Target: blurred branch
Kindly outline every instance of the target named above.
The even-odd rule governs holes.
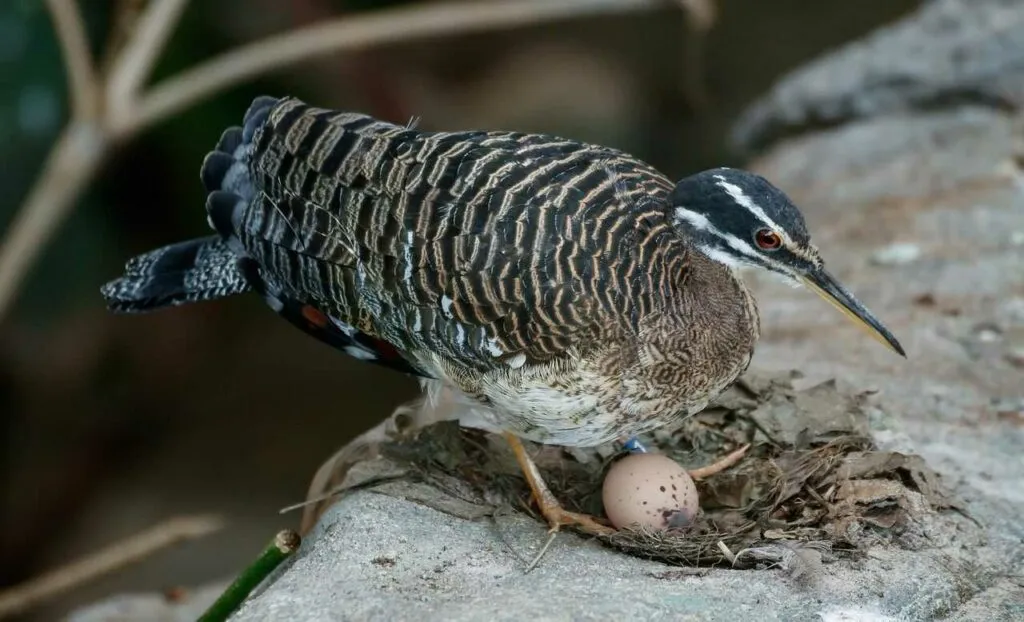
[[[102,60],[97,60],[97,68],[100,74],[109,75],[111,68],[118,60],[120,52],[134,31],[136,25],[146,7],[148,0],[113,0],[115,4],[113,10],[113,15],[106,41],[102,50]]]
[[[147,7],[139,22],[146,25],[138,29],[113,62],[113,69],[106,84],[93,67],[81,14],[75,0],[47,0],[47,7],[51,14],[67,67],[72,94],[72,112],[70,120],[51,150],[38,177],[0,245],[0,318],[9,309],[22,282],[43,247],[73,207],[75,201],[98,170],[116,137],[110,129],[112,119],[126,112],[111,105],[106,85],[122,85],[116,93],[130,97],[133,89],[144,79],[167,39],[186,0],[155,0]],[[151,38],[140,42],[143,35]]]
[[[74,117],[81,118],[95,118],[99,112],[96,88],[97,82],[83,20],[75,0],[46,0],[47,5],[57,36],[68,75],[69,91]]]
[[[718,10],[714,0],[676,0],[682,9],[687,26],[693,36],[687,37],[684,43],[683,63],[687,67],[682,73],[682,87],[683,93],[695,111],[701,112],[707,110],[711,103],[703,76],[705,43],[707,35],[718,19]]]
[[[0,317],[11,304],[21,282],[44,245],[67,215],[78,197],[98,169],[107,146],[103,133],[93,122],[73,120],[63,131],[50,152],[37,179],[24,203],[12,222],[0,247]]]
[[[690,19],[694,29],[700,32],[706,32],[711,29],[717,20],[717,15],[718,11],[714,0],[676,0]]]
[[[72,86],[73,116],[53,149],[33,187],[0,246],[0,317],[8,311],[28,270],[113,147],[142,130],[214,94],[260,74],[330,52],[359,49],[392,42],[504,28],[589,15],[618,13],[665,6],[665,0],[508,0],[435,2],[359,14],[274,36],[227,53],[153,87],[148,93],[138,94],[189,0],[151,0],[135,24],[136,28],[123,48],[115,52],[107,78],[95,75],[75,0],[46,0],[64,53]]]
[[[752,445],[748,443],[736,450],[725,456],[716,462],[706,466],[687,471],[691,478],[695,480],[707,478],[731,467],[738,463],[743,457]]]
[[[0,620],[23,612],[40,602],[123,567],[142,560],[160,550],[184,541],[200,538],[221,529],[224,523],[219,517],[205,515],[172,518],[164,522],[91,555],[22,584],[0,592]]]
[[[426,3],[356,15],[302,28],[243,46],[156,85],[139,105],[136,118],[126,120],[126,131],[132,131],[159,121],[217,92],[260,74],[327,53],[356,50],[382,44],[478,31],[517,27],[530,24],[604,13],[612,13],[664,6],[663,0],[524,0],[481,2],[473,0],[460,2]]]
[[[122,115],[131,115],[137,93],[150,73],[160,53],[163,49],[189,0],[151,0],[152,4],[148,7],[135,24],[134,31],[113,61],[106,93],[109,119],[113,120]]]

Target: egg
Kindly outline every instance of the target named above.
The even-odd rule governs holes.
[[[698,494],[693,480],[683,467],[666,455],[653,453],[634,453],[621,458],[610,467],[604,479],[602,495],[606,515],[613,525],[618,529],[638,525],[659,531],[675,528],[682,528],[691,524],[699,509]]]

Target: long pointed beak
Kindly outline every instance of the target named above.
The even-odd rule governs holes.
[[[799,277],[803,284],[816,293],[836,308],[883,345],[900,355],[906,357],[905,351],[896,338],[875,316],[834,278],[822,268]]]

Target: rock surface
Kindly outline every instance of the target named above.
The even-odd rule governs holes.
[[[809,385],[831,377],[856,390],[877,389],[880,406],[872,418],[872,433],[883,447],[917,453],[944,476],[985,530],[982,538],[955,529],[912,550],[879,545],[861,560],[819,564],[814,560],[766,570],[680,569],[626,555],[568,533],[559,535],[537,569],[523,573],[544,539],[544,526],[518,514],[471,521],[392,496],[363,491],[347,495],[324,515],[295,558],[233,617],[234,621],[407,619],[432,620],[750,619],[895,620],[1008,620],[1024,618],[1024,521],[1024,358],[1024,120],[1003,102],[1020,100],[1024,38],[1011,36],[1024,21],[1024,3],[1005,0],[934,0],[913,17],[795,73],[752,109],[736,131],[746,145],[772,145],[752,166],[787,191],[805,210],[810,228],[831,269],[901,338],[910,358],[902,361],[884,350],[811,295],[751,274],[762,312],[763,336],[753,367],[766,370],[802,369]],[[873,260],[895,245],[913,245],[915,253],[897,262]],[[771,139],[799,128],[803,135],[780,142]],[[810,131],[822,119],[834,128]]]
[[[194,622],[217,598],[230,582],[225,581],[208,585],[198,589],[172,595],[164,594],[125,594],[116,596],[75,611],[67,618],[68,622]]]
[[[784,136],[859,119],[915,109],[933,109],[973,103],[1011,110],[1024,102],[1024,37],[1020,36],[1024,15],[1018,0],[932,0],[908,17],[789,74],[744,114],[734,128],[733,141],[738,147],[752,152]]]
[[[948,610],[964,591],[977,592],[976,584],[991,585],[990,575],[1005,567],[1006,559],[992,559],[971,564],[957,558],[895,550],[879,550],[856,567],[832,564],[808,583],[779,571],[684,570],[614,552],[592,542],[565,533],[556,539],[536,569],[525,575],[524,570],[545,539],[545,528],[537,522],[516,514],[489,521],[466,521],[411,502],[369,492],[356,492],[329,510],[292,566],[234,616],[233,621],[407,619],[465,621],[473,620],[746,619],[789,620],[874,615],[876,619],[927,619]]]

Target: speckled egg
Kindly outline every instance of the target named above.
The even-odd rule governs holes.
[[[611,466],[604,480],[602,495],[606,515],[616,528],[640,525],[656,531],[689,526],[697,514],[699,506],[696,487],[692,479],[683,467],[666,455],[653,453],[636,453],[625,456]]]

